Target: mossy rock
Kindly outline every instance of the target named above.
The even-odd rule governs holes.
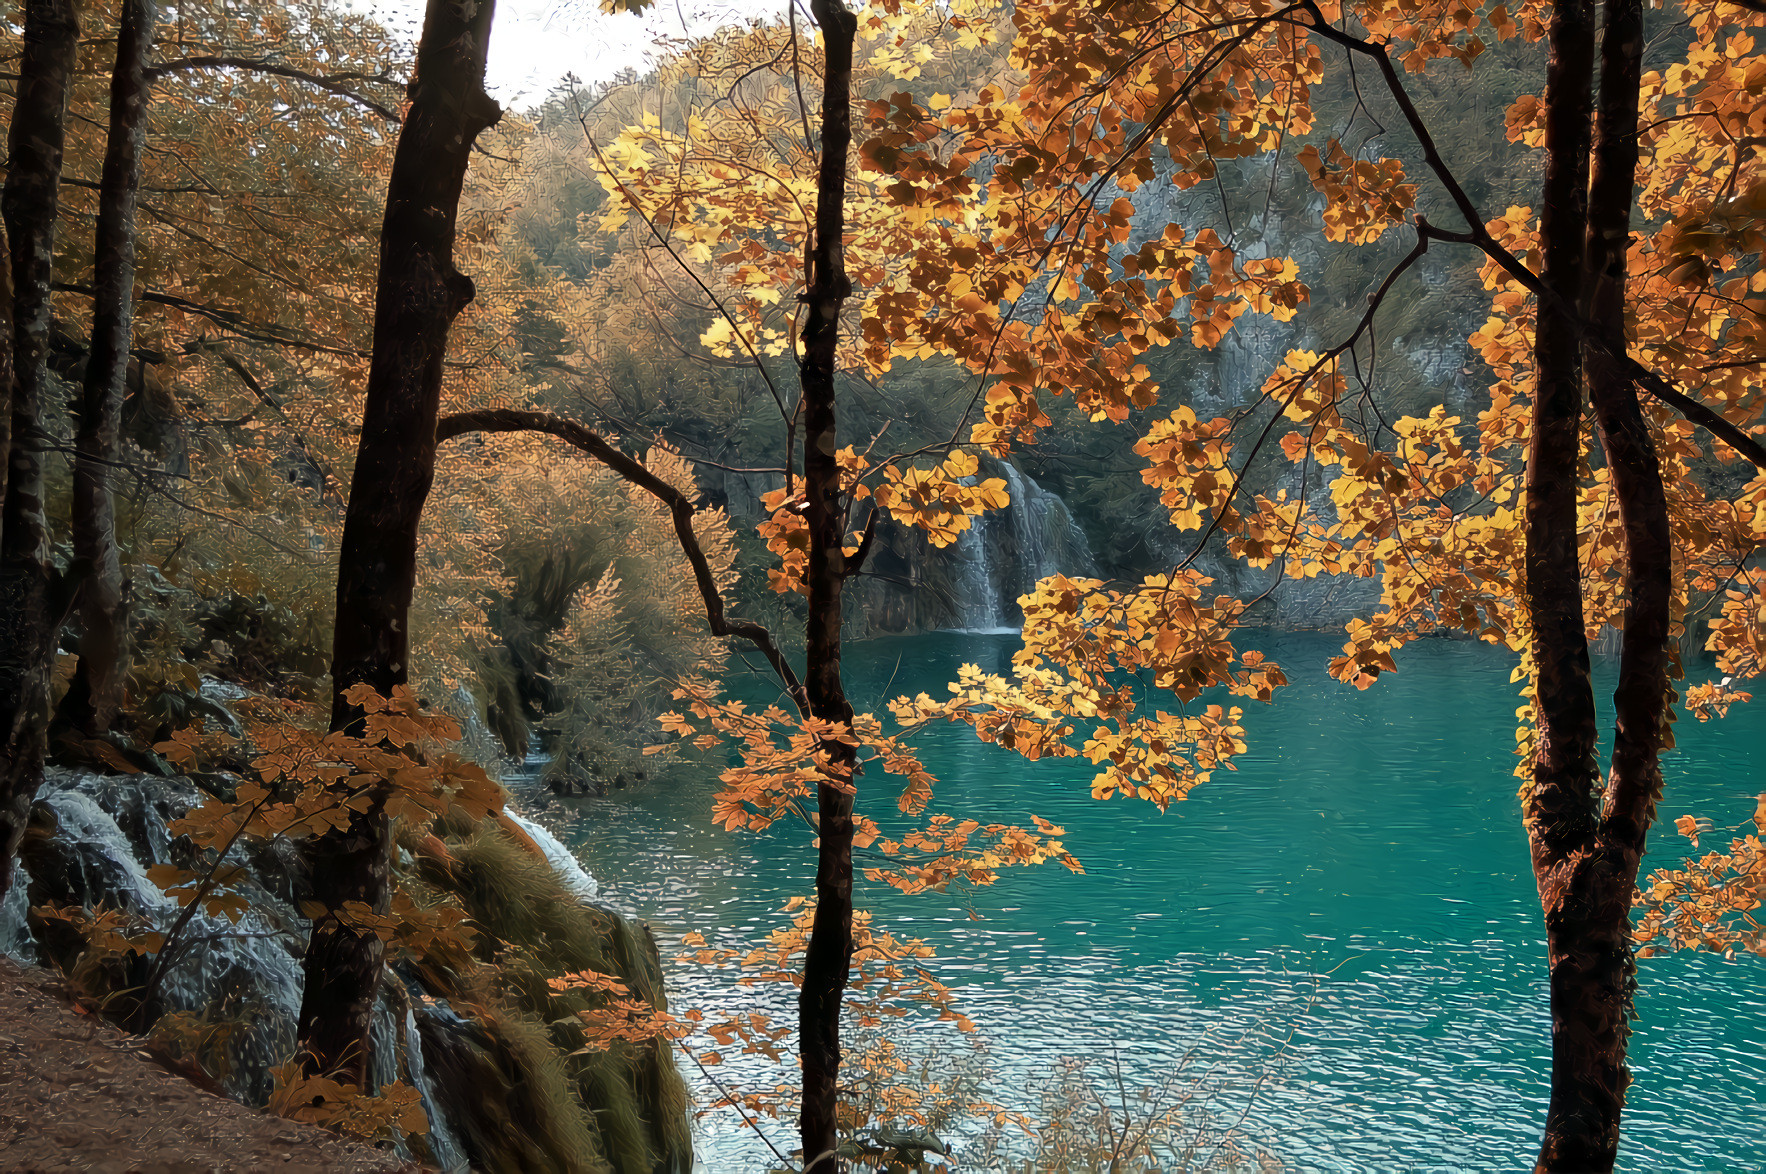
[[[471,959],[434,954],[419,967],[420,985],[452,1004],[417,1013],[427,1064],[435,1066],[448,1114],[478,1167],[488,1171],[549,1170],[614,1174],[684,1174],[693,1167],[687,1092],[666,1039],[582,1052],[576,1014],[601,996],[585,992],[553,992],[547,979],[587,969],[619,978],[635,996],[666,1010],[661,961],[649,932],[611,910],[587,904],[566,890],[551,866],[488,821],[473,827],[456,822],[440,828],[451,862],[443,866],[430,859],[408,883],[438,900],[451,897],[469,913],[478,936]]]

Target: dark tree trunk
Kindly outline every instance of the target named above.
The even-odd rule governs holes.
[[[1599,98],[1585,246],[1586,316],[1600,336],[1584,348],[1586,378],[1624,533],[1628,591],[1616,708],[1616,736],[1604,808],[1590,845],[1575,848],[1572,884],[1555,917],[1546,905],[1551,936],[1554,1058],[1552,1107],[1539,1160],[1540,1171],[1610,1170],[1616,1160],[1628,1075],[1626,1060],[1634,969],[1630,940],[1630,905],[1645,841],[1661,786],[1659,758],[1670,714],[1670,628],[1672,616],[1672,537],[1659,460],[1634,387],[1616,357],[1626,355],[1626,260],[1638,154],[1639,86],[1643,37],[1641,0],[1607,0],[1601,45]]]
[[[1550,1107],[1536,1168],[1540,1171],[1610,1171],[1616,1159],[1628,1073],[1625,1061],[1633,968],[1629,939],[1629,909],[1644,840],[1660,786],[1659,755],[1667,720],[1668,642],[1672,588],[1668,518],[1659,465],[1635,391],[1614,356],[1625,355],[1625,266],[1636,163],[1642,18],[1637,0],[1608,0],[1601,50],[1599,141],[1590,178],[1589,155],[1594,48],[1593,6],[1583,1],[1554,10],[1547,95],[1547,164],[1544,208],[1545,282],[1555,300],[1540,306],[1535,359],[1539,384],[1528,472],[1528,602],[1534,637],[1538,751],[1526,809],[1533,859],[1548,935],[1553,1053]],[[1626,537],[1629,593],[1617,705],[1619,730],[1604,812],[1597,811],[1596,727],[1580,594],[1575,493],[1582,378],[1586,376]],[[1602,337],[1581,341],[1569,316],[1582,309]]]
[[[1664,484],[1657,452],[1634,385],[1613,357],[1627,354],[1626,303],[1627,256],[1638,153],[1639,95],[1644,37],[1642,0],[1608,0],[1602,44],[1600,93],[1591,189],[1587,270],[1594,282],[1588,318],[1604,336],[1604,346],[1587,347],[1590,392],[1625,536],[1628,593],[1619,680],[1615,693],[1616,734],[1603,816],[1604,833],[1629,860],[1633,877],[1661,791],[1660,757],[1671,716],[1673,592],[1672,537]]]
[[[333,662],[333,729],[346,729],[360,718],[343,694],[360,683],[386,695],[407,679],[410,648],[408,614],[415,583],[418,525],[432,479],[443,358],[451,322],[474,296],[473,283],[455,268],[453,258],[458,204],[473,142],[501,113],[482,87],[494,4],[429,0],[411,90],[412,104],[395,152],[382,231],[372,355],[362,429],[341,542]],[[316,920],[304,962],[305,984],[298,1033],[308,1071],[336,1073],[360,1085],[365,1065],[369,1023],[380,979],[383,945],[373,933],[356,933],[330,915]],[[347,830],[323,838],[312,847],[313,898],[332,911],[354,901],[383,913],[390,897],[388,824],[377,808],[357,817]]]
[[[9,888],[14,856],[30,805],[41,782],[46,748],[49,687],[55,646],[65,612],[66,590],[51,561],[42,498],[40,410],[49,352],[51,278],[67,108],[78,43],[78,9],[73,0],[27,0],[24,13],[24,41],[9,139],[8,173],[0,202],[9,248],[8,334],[4,363],[12,368],[0,388],[11,388],[4,500],[0,513],[0,737],[0,896]]]
[[[127,663],[127,606],[117,544],[111,478],[120,457],[120,423],[132,341],[132,298],[135,268],[135,225],[149,88],[146,70],[156,16],[153,0],[123,0],[111,86],[108,137],[101,178],[95,242],[94,307],[90,354],[81,397],[73,487],[73,539],[75,555],[90,568],[81,590],[79,661],[64,712],[77,728],[96,736],[111,728],[122,704]]]
[[[850,724],[854,712],[844,692],[841,669],[841,593],[847,571],[843,545],[847,523],[837,460],[838,435],[834,384],[842,307],[851,290],[843,257],[845,176],[851,139],[851,71],[857,20],[840,0],[815,0],[812,8],[824,35],[823,121],[814,245],[807,291],[801,381],[804,430],[804,477],[810,542],[807,571],[808,603],[805,688],[813,717]],[[841,1007],[853,949],[853,812],[857,779],[854,748],[842,743],[827,744],[828,776],[818,787],[819,841],[815,912],[805,960],[799,1023],[803,1092],[800,1126],[805,1174],[835,1174]]]

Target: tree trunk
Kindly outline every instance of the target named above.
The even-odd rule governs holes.
[[[1587,347],[1589,388],[1625,536],[1628,593],[1619,681],[1615,693],[1616,734],[1603,816],[1603,832],[1632,859],[1633,875],[1662,789],[1660,758],[1672,712],[1671,677],[1673,604],[1672,536],[1660,461],[1634,385],[1614,357],[1627,354],[1626,305],[1627,252],[1638,155],[1639,94],[1644,36],[1642,0],[1607,0],[1602,46],[1599,106],[1591,188],[1589,238],[1586,269],[1595,282],[1587,317],[1603,335],[1604,346]]]
[[[93,737],[111,729],[122,703],[127,662],[127,606],[117,544],[111,478],[120,457],[120,424],[132,338],[132,300],[135,266],[135,225],[149,88],[146,70],[156,16],[153,0],[123,0],[111,88],[108,138],[101,179],[95,242],[94,309],[90,352],[80,405],[72,509],[74,552],[89,568],[81,593],[79,662],[64,711],[75,726]]]
[[[78,43],[78,10],[74,0],[30,0],[25,4],[23,47],[9,139],[9,166],[0,206],[9,248],[6,298],[10,334],[0,366],[0,388],[11,388],[3,507],[0,511],[0,738],[0,896],[9,888],[15,851],[42,776],[46,749],[49,688],[55,647],[65,609],[66,587],[51,562],[42,498],[40,409],[49,347],[51,278],[67,108]]]
[[[1611,1171],[1616,1156],[1625,1078],[1626,989],[1630,963],[1626,935],[1635,857],[1628,870],[1607,851],[1597,809],[1597,728],[1581,595],[1577,511],[1583,380],[1583,343],[1573,316],[1586,305],[1585,264],[1591,241],[1599,241],[1604,262],[1613,244],[1610,207],[1603,201],[1604,224],[1590,236],[1589,165],[1595,19],[1591,0],[1572,0],[1553,9],[1546,97],[1546,161],[1541,225],[1547,298],[1540,298],[1535,345],[1535,396],[1526,485],[1526,603],[1533,641],[1536,739],[1532,778],[1522,800],[1547,934],[1552,1024],[1551,1096],[1537,1171]],[[1617,226],[1618,287],[1608,290],[1611,267],[1593,287],[1622,310],[1624,221]],[[1625,170],[1623,208],[1628,215],[1630,169]],[[1635,137],[1635,88],[1627,134]]]
[[[333,662],[333,729],[347,729],[361,716],[343,697],[347,689],[365,683],[384,695],[407,680],[410,646],[408,614],[415,583],[418,526],[432,479],[437,416],[447,335],[453,320],[474,296],[473,284],[453,264],[458,204],[473,142],[501,113],[482,86],[494,4],[429,0],[411,89],[412,105],[400,132],[391,173],[381,241],[372,354],[362,429],[340,549]],[[380,980],[383,944],[373,932],[357,933],[329,913],[316,920],[304,962],[305,985],[298,1029],[304,1062],[310,1072],[340,1073],[355,1084],[363,1081],[370,1019]],[[390,897],[387,816],[377,808],[356,817],[349,829],[322,838],[311,847],[314,899],[332,912],[353,901],[384,913]]]
[[[805,297],[807,308],[801,376],[804,435],[804,477],[810,542],[807,571],[808,603],[805,686],[813,717],[850,724],[854,712],[844,693],[841,669],[841,596],[846,570],[843,544],[847,525],[837,460],[838,434],[834,383],[842,306],[851,291],[843,254],[846,170],[851,139],[851,71],[857,20],[840,0],[814,0],[813,9],[824,36],[823,122],[814,246]],[[843,743],[827,743],[828,775],[818,787],[819,849],[816,885],[817,902],[805,959],[799,1022],[803,1093],[800,1127],[805,1174],[834,1174],[836,1168],[838,1081],[841,1057],[840,1014],[852,956],[853,812],[857,779],[854,748]]]
[[[1626,1055],[1635,972],[1630,943],[1630,907],[1645,840],[1661,789],[1660,755],[1670,717],[1670,631],[1673,604],[1672,539],[1659,461],[1635,388],[1618,360],[1626,353],[1626,262],[1635,182],[1643,25],[1641,0],[1607,0],[1601,47],[1599,97],[1585,245],[1586,317],[1600,337],[1583,348],[1588,387],[1624,534],[1628,590],[1616,707],[1615,743],[1601,820],[1580,870],[1573,904],[1552,925],[1554,1054],[1553,1107],[1539,1161],[1540,1170],[1611,1170],[1616,1159],[1628,1074]]]

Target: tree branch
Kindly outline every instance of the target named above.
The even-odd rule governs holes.
[[[368,352],[308,339],[272,324],[255,322],[234,311],[213,307],[174,295],[152,290],[142,290],[137,295],[140,301],[162,305],[207,319],[249,341],[353,358],[369,358]],[[52,289],[87,297],[94,297],[92,286],[77,283],[55,282]]]
[[[201,55],[167,61],[147,71],[148,80],[155,81],[168,73],[210,69],[234,69],[271,75],[298,81],[357,103],[395,125],[403,120],[398,112],[349,87],[345,82],[377,82],[389,85],[397,84],[390,76],[356,73],[320,75],[273,62],[267,58],[256,58],[221,55]]]
[[[1475,245],[1539,300],[1565,316],[1583,342],[1613,360],[1639,388],[1701,426],[1762,469],[1766,471],[1766,447],[1704,403],[1676,388],[1672,382],[1626,353],[1614,353],[1605,336],[1575,307],[1566,307],[1525,264],[1491,235],[1477,208],[1441,156],[1426,123],[1410,97],[1384,46],[1352,35],[1330,25],[1313,0],[1301,0],[1312,21],[1312,33],[1375,61],[1388,89],[1424,153],[1426,164],[1447,192],[1469,228],[1463,234],[1428,226],[1427,234],[1442,241]],[[1754,11],[1766,12],[1766,0],[1728,0]]]
[[[854,553],[848,557],[844,573],[848,578],[861,574],[873,544],[878,517],[881,511],[873,504],[861,535],[859,544]]]
[[[793,418],[761,355],[747,336],[742,325],[704,279],[681,257],[657,223],[608,163],[590,130],[585,112],[577,105],[577,118],[582,128],[585,139],[595,156],[602,175],[612,181],[629,208],[642,220],[655,240],[698,287],[732,328],[736,340],[749,354],[768,389],[788,430],[793,427]],[[571,101],[576,104],[574,93]]]
[[[334,487],[341,483],[332,470],[311,451],[305,434],[288,415],[281,401],[263,385],[243,362],[221,346],[211,345],[207,349],[218,356],[222,362],[259,401],[273,410],[290,429],[293,445],[320,479],[320,496],[322,500],[340,508],[346,503]]]
[[[438,421],[436,432],[437,444],[473,432],[537,432],[557,437],[593,457],[630,483],[650,493],[669,508],[681,550],[691,565],[713,635],[748,640],[764,655],[800,709],[807,713],[807,698],[800,681],[780,651],[768,630],[757,622],[726,617],[720,590],[691,522],[696,511],[691,498],[595,432],[575,422],[546,413],[506,409],[490,409],[449,414]]]

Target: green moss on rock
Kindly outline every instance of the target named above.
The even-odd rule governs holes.
[[[426,1059],[448,1072],[449,1102],[447,1106],[477,1165],[487,1170],[607,1171],[611,1174],[683,1174],[693,1166],[687,1092],[666,1039],[584,1051],[577,1012],[591,1009],[602,996],[586,991],[553,992],[548,979],[588,969],[620,979],[634,996],[666,1010],[660,955],[648,932],[614,911],[589,905],[566,890],[553,868],[488,821],[472,828],[456,823],[440,828],[452,864],[427,863],[410,885],[428,889],[432,899],[453,898],[469,913],[478,936],[471,959],[433,954],[423,967],[423,986],[445,992],[465,1020],[434,1014],[419,1017]]]

